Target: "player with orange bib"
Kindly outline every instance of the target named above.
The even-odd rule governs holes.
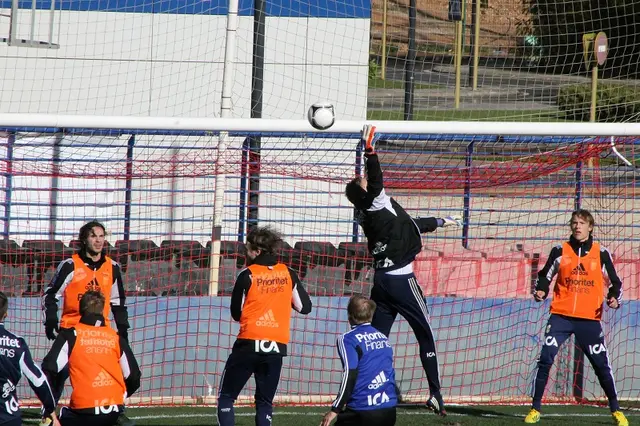
[[[74,327],[80,320],[79,302],[85,292],[90,291],[97,291],[103,294],[106,301],[102,314],[107,324],[110,310],[112,312],[119,334],[127,340],[129,325],[127,308],[125,304],[125,294],[120,265],[103,252],[105,245],[105,228],[100,222],[92,221],[81,227],[79,233],[80,249],[69,258],[60,263],[51,282],[45,290],[43,300],[43,307],[45,331],[48,338],[54,340],[59,329],[68,329]],[[60,380],[53,389],[55,398],[57,403],[62,393],[66,379],[66,372],[61,372]],[[62,298],[62,315],[58,323],[58,301]]]
[[[136,360],[126,340],[107,325],[103,315],[105,299],[101,292],[89,291],[82,296],[79,304],[81,317],[73,327],[61,329],[51,349],[43,361],[42,368],[51,382],[56,383],[60,378],[61,372],[68,367],[72,389],[69,406],[61,408],[59,418],[62,426],[79,426],[83,425],[102,426],[112,426],[117,424],[120,415],[124,409],[124,398],[133,394],[140,386],[140,370]]]
[[[281,235],[268,227],[257,227],[248,234],[246,246],[248,266],[239,273],[232,294],[230,308],[232,318],[240,323],[240,330],[222,374],[217,410],[219,426],[235,426],[234,403],[249,378],[254,375],[256,386],[255,396],[256,412],[255,422],[257,426],[271,426],[273,413],[273,401],[279,381],[283,357],[287,355],[287,346],[290,336],[291,308],[304,315],[311,313],[312,303],[297,275],[293,270],[278,261],[274,251],[282,239]]]
[[[550,310],[551,314],[546,327],[542,350],[537,366],[537,371],[533,385],[533,401],[531,410],[525,418],[525,423],[536,423],[540,420],[541,403],[551,367],[560,347],[572,334],[589,360],[608,399],[614,423],[619,426],[627,426],[628,422],[620,408],[601,322],[606,290],[606,304],[613,309],[619,309],[622,295],[622,283],[616,272],[609,251],[593,240],[594,219],[589,211],[581,209],[572,213],[570,224],[572,234],[568,242],[553,248],[545,265],[539,272],[534,297],[537,302],[543,301],[548,295],[552,279],[557,274]],[[610,285],[605,289],[605,273],[608,277]]]

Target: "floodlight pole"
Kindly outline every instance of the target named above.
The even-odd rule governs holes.
[[[461,62],[462,50],[462,23],[464,6],[462,0],[449,0],[448,20],[455,22],[454,60],[455,74],[454,105],[455,109],[459,109],[460,99]]]
[[[416,0],[410,0],[409,9],[409,19],[408,42],[408,51],[405,63],[405,82],[404,80],[405,90],[403,120],[408,121],[413,120],[414,112],[415,78],[414,72],[416,59],[416,16],[417,4]]]
[[[461,71],[462,43],[462,21],[457,21],[455,25],[456,30],[455,33],[455,82],[454,101],[454,105],[455,109],[459,109],[460,105],[460,95],[461,75]]]
[[[472,0],[472,21],[471,44],[472,59],[469,62],[469,70],[468,83],[472,90],[477,90],[478,82],[479,51],[480,39],[480,21],[481,13],[480,6],[481,0]]]
[[[264,67],[266,19],[266,0],[254,0],[253,52],[252,65],[251,96],[251,118],[262,118],[263,110],[263,99]],[[247,160],[248,196],[246,214],[247,233],[251,229],[257,226],[258,222],[259,208],[261,157],[261,137],[252,135],[249,139]]]
[[[382,44],[381,67],[381,79],[385,81],[386,75],[387,53],[386,51],[387,47],[386,48],[387,32],[387,14],[388,0],[384,0],[383,2],[382,35]]]

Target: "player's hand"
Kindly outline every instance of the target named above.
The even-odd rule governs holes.
[[[375,147],[374,149],[375,141],[375,135],[376,127],[369,124],[363,126],[361,137],[361,142],[366,154],[375,154]]]
[[[533,293],[533,296],[536,302],[542,302],[546,296],[546,292],[545,292],[541,290],[538,290]]]
[[[462,221],[462,217],[457,215],[452,215],[454,216],[449,216],[442,218],[443,222],[443,227],[462,227],[463,225]]]
[[[620,305],[618,301],[615,297],[610,297],[609,299],[608,297],[607,304],[608,306],[613,309],[617,309],[621,306]]]
[[[329,426],[332,422],[337,416],[336,412],[330,411],[324,415],[322,420],[320,424],[320,426]]]
[[[55,340],[57,336],[58,335],[55,334],[59,332],[59,328],[57,319],[50,319],[52,320],[47,320],[45,323],[45,331],[46,335],[49,340]]]
[[[41,424],[46,424],[49,426],[61,426],[61,424],[58,419],[55,413],[55,411],[48,416],[42,418],[41,420]]]

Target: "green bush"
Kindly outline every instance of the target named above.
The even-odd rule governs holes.
[[[617,122],[640,121],[640,88],[635,86],[608,83],[598,85],[596,108],[596,122]],[[563,87],[558,91],[557,104],[567,120],[578,121],[589,121],[591,100],[591,84],[578,84]]]
[[[368,79],[370,80],[378,78],[378,77],[380,73],[380,66],[374,59],[370,59],[369,61],[368,74]]]

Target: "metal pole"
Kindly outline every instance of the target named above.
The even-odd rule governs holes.
[[[598,66],[594,65],[592,69],[591,82],[591,94],[590,117],[590,122],[596,122],[596,114],[597,94],[598,72]]]
[[[251,104],[251,118],[262,118],[264,69],[265,25],[265,0],[254,0],[254,21],[253,54]],[[247,215],[247,231],[256,226],[258,222],[259,208],[259,199],[261,159],[261,138],[258,136],[250,136],[249,141],[248,171],[249,181],[248,202]]]
[[[12,45],[16,40],[16,33],[18,22],[18,16],[19,5],[18,0],[12,0],[12,3],[10,15],[10,19],[9,38],[8,45]]]
[[[31,20],[30,25],[31,23],[30,32],[30,38],[29,42],[34,41],[35,35],[36,15],[36,1],[32,1],[31,16]]]
[[[472,58],[469,62],[469,85],[474,91],[477,89],[478,77],[479,52],[480,40],[480,19],[481,15],[480,4],[480,0],[472,0],[472,21],[471,44]]]
[[[382,45],[381,68],[381,79],[385,81],[386,75],[387,51],[386,45],[387,35],[387,9],[388,3],[387,5],[388,0],[383,0],[383,14],[382,27],[383,25],[382,34]]]
[[[217,295],[219,284],[221,238],[222,232],[224,197],[226,186],[226,177],[224,169],[228,132],[224,131],[219,134],[219,139],[215,168],[216,175],[212,225],[212,242],[210,256],[209,281],[209,295]],[[234,75],[237,30],[238,26],[238,10],[239,0],[229,0],[229,5],[227,19],[225,55],[223,70],[223,75],[221,105],[221,118],[230,118],[232,104],[231,100]]]
[[[132,198],[133,153],[135,144],[135,135],[132,134],[129,139],[127,144],[126,163],[125,199],[124,212],[124,233],[123,237],[125,241],[130,240],[131,222]]]
[[[57,214],[58,210],[59,175],[61,156],[61,143],[64,136],[61,132],[55,134],[52,157],[52,175],[50,199],[49,239],[54,241],[57,228],[58,218]]]
[[[5,240],[8,240],[10,235],[10,222],[13,186],[12,176],[13,168],[13,153],[16,137],[14,132],[8,133],[7,144],[6,162],[7,164],[5,178],[5,191],[4,214],[4,221],[3,236]]]
[[[168,230],[168,234],[169,240],[173,240],[175,231],[176,211],[177,191],[178,193],[179,187],[177,181],[176,172],[177,168],[178,156],[179,152],[177,147],[174,146],[171,150],[171,168],[170,166],[171,174],[170,178],[171,182],[171,191],[169,195],[170,200],[169,201],[170,209],[169,207]]]
[[[409,13],[408,49],[407,58],[405,64],[405,88],[404,111],[404,115],[403,120],[408,121],[413,120],[414,96],[414,71],[416,59],[416,42],[415,38],[416,32],[416,0],[410,0]]]
[[[243,140],[241,155],[240,184],[239,207],[239,211],[238,215],[239,219],[238,230],[238,241],[243,242],[246,236],[247,218],[246,212],[247,206],[248,178],[248,163],[249,141],[249,137],[247,137]]]
[[[55,8],[55,0],[51,0],[50,14],[49,31],[49,38],[48,40],[49,44],[53,44],[53,34],[54,28]]]
[[[461,74],[461,58],[462,54],[461,49],[462,44],[461,40],[462,32],[462,21],[456,21],[455,42],[455,82],[454,101],[454,105],[455,109],[459,109],[460,103],[460,96]]]
[[[470,209],[471,191],[471,177],[472,169],[471,171],[473,156],[474,146],[474,142],[470,142],[467,148],[467,153],[465,161],[465,165],[466,169],[463,204],[463,214],[462,245],[464,248],[468,248],[469,238]]]
[[[460,34],[461,40],[461,53],[463,53],[463,49],[465,44],[466,20],[466,6],[467,0],[461,0],[461,13],[462,11],[461,30]]]

